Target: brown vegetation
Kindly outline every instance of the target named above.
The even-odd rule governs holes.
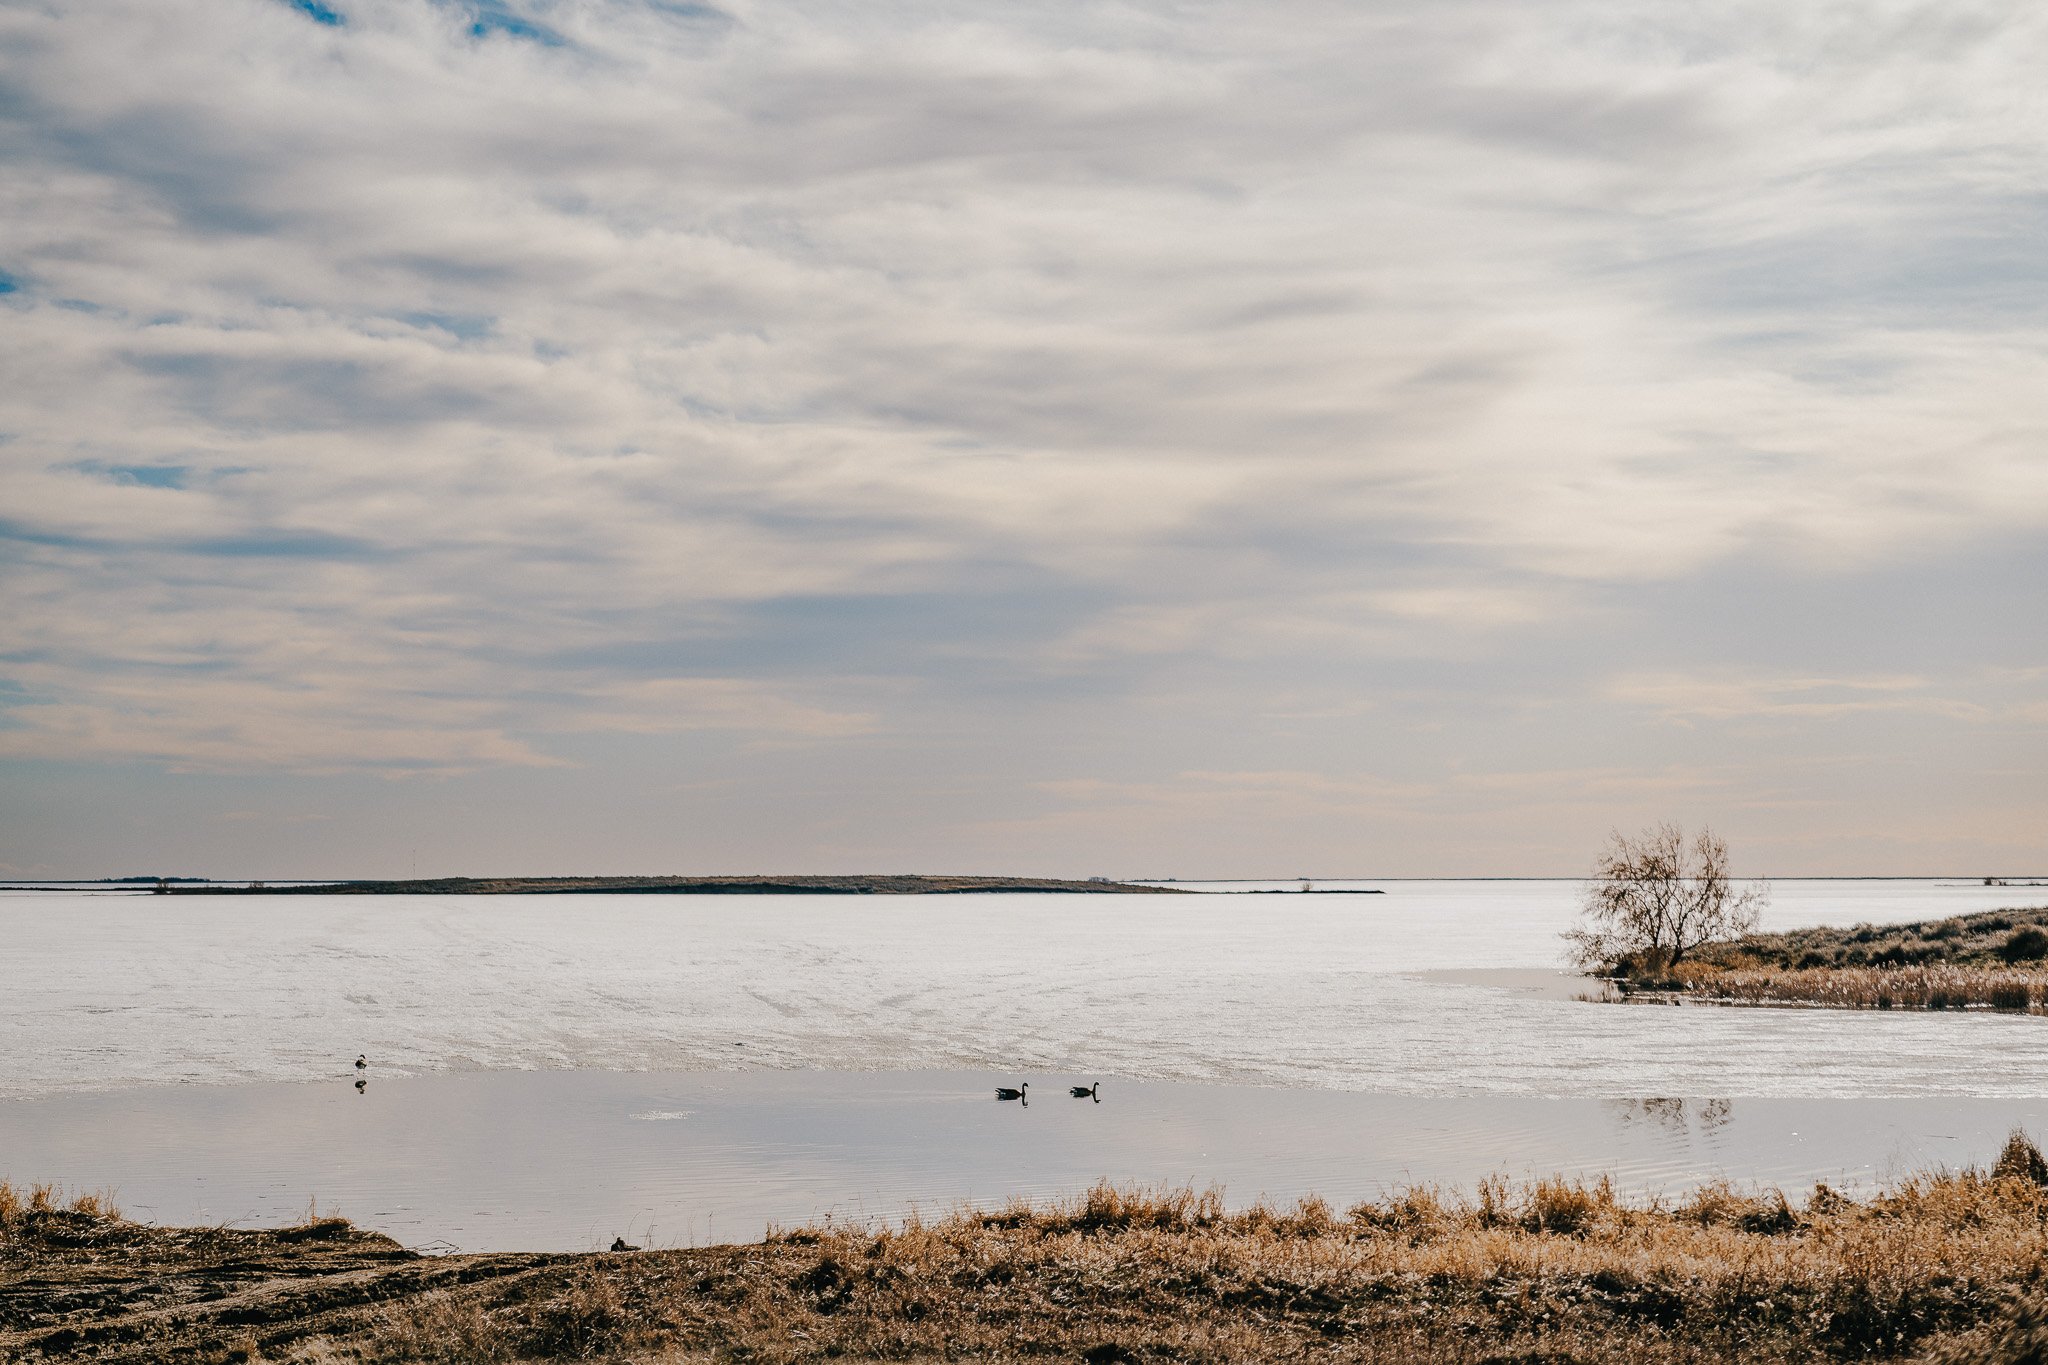
[[[2017,1135],[1992,1171],[1921,1176],[1861,1202],[1819,1187],[1798,1207],[1776,1192],[1707,1187],[1676,1203],[1627,1204],[1604,1182],[1490,1180],[1468,1198],[1422,1188],[1339,1213],[1321,1202],[1229,1213],[1216,1193],[1098,1188],[1071,1202],[973,1212],[883,1230],[818,1226],[776,1234],[759,1244],[616,1255],[419,1257],[332,1217],[275,1233],[154,1229],[14,1196],[0,1225],[0,1359],[359,1362],[620,1359],[673,1362],[1044,1358],[1101,1362],[1307,1360],[1450,1362],[1795,1361],[1929,1357],[1954,1365],[2003,1359],[2001,1341],[2048,1334],[2027,1298],[2048,1263],[2048,1161]]]
[[[1697,977],[1686,986],[1694,994],[1720,1002],[1748,1004],[1805,1004],[1832,1008],[1953,1010],[1958,1009],[1990,1009],[2023,1012],[2048,1012],[2048,971],[1964,966],[1913,966],[1724,971]]]
[[[1995,1010],[2048,1013],[2048,906],[1886,926],[1808,929],[1776,934],[1753,934],[1700,947],[1689,959],[1673,967],[1627,975],[1623,983],[1627,994],[1675,993],[1719,1003],[1815,1006],[1862,1009]]]
[[[1882,926],[1862,924],[1847,928],[1818,927],[1773,934],[1752,934],[1704,948],[1696,955],[1699,961],[1727,968],[1798,970],[1837,968],[1928,966],[2007,967],[2048,960],[2048,906],[2027,909],[2001,910],[1941,919]]]
[[[1584,888],[1580,922],[1564,934],[1572,958],[1581,968],[1631,977],[1674,970],[1700,947],[1750,932],[1769,896],[1765,883],[1736,884],[1732,879],[1726,843],[1704,827],[1689,841],[1678,826],[1663,824],[1633,836],[1614,831]]]

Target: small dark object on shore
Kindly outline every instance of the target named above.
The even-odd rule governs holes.
[[[367,1066],[366,1054],[360,1054],[354,1063],[354,1068],[360,1072],[366,1070]]]
[[[615,1238],[608,1250],[615,1253],[634,1252],[641,1250],[638,1246],[627,1243],[621,1236]]]

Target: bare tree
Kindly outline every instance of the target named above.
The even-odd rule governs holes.
[[[1665,823],[1632,838],[1614,831],[1584,891],[1580,923],[1564,935],[1573,961],[1583,970],[1612,970],[1631,975],[1667,971],[1704,943],[1737,937],[1754,929],[1768,897],[1768,885],[1760,881],[1738,886],[1729,880],[1727,845],[1705,827],[1688,843],[1681,828]]]

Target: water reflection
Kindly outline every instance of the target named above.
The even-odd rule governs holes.
[[[1648,1124],[1672,1133],[1686,1132],[1695,1126],[1703,1133],[1709,1133],[1727,1124],[1732,1116],[1733,1101],[1723,1098],[1690,1101],[1681,1097],[1654,1097],[1641,1099],[1604,1100],[1621,1125]]]
[[[157,1223],[283,1223],[297,1218],[310,1198],[415,1246],[437,1241],[466,1249],[599,1249],[620,1232],[643,1246],[755,1238],[771,1222],[786,1225],[827,1217],[856,1221],[1081,1192],[1096,1180],[1222,1186],[1232,1206],[1318,1193],[1338,1206],[1424,1183],[1471,1190],[1485,1175],[1611,1175],[1625,1193],[1674,1196],[1706,1180],[1782,1185],[1797,1198],[1817,1179],[1850,1191],[1930,1166],[1989,1163],[2014,1125],[2048,1135],[2048,1099],[1731,1100],[1662,1096],[1623,1101],[1474,1096],[1407,1096],[1039,1075],[1030,1085],[1091,1103],[1025,1106],[1021,1078],[978,1072],[915,1072],[505,1072],[460,1074],[307,1085],[189,1086],[0,1103],[0,1142],[10,1178],[116,1188],[126,1210]],[[990,1103],[998,1083],[1019,1093],[1016,1103]]]

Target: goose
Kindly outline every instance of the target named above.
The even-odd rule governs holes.
[[[367,1083],[366,1079],[359,1077],[354,1084],[355,1090],[360,1094],[366,1090]]]
[[[1075,1098],[1089,1098],[1099,1103],[1099,1081],[1088,1087],[1070,1086],[1070,1095]]]
[[[639,1251],[640,1247],[627,1243],[622,1236],[617,1236],[609,1249],[613,1253]]]
[[[996,1087],[995,1096],[1000,1101],[1017,1100],[1022,1100],[1026,1098],[1025,1092],[1028,1088],[1028,1082],[1023,1082],[1017,1088],[1005,1087]]]
[[[354,1063],[355,1070],[361,1071],[366,1070],[367,1066],[366,1054],[360,1054]]]

